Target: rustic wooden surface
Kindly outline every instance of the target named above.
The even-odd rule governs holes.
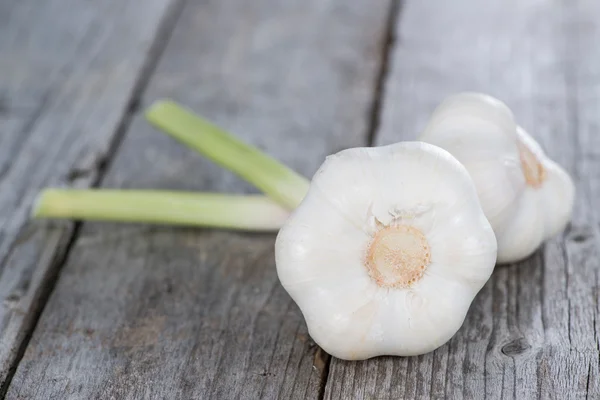
[[[86,2],[78,0],[49,0],[41,7],[34,0],[0,3],[0,300],[0,378],[8,399],[268,398],[389,399],[436,398],[600,398],[598,231],[599,161],[600,58],[595,54],[600,38],[600,4],[595,0],[553,2],[534,0],[445,0],[309,1],[174,0]],[[475,301],[460,332],[449,343],[431,354],[412,358],[382,357],[358,363],[331,359],[311,342],[299,311],[276,280],[272,250],[275,236],[129,225],[99,224],[27,223],[27,209],[38,188],[51,184],[91,185],[100,180],[105,187],[156,188],[250,192],[252,188],[148,127],[135,109],[163,96],[173,97],[310,176],[328,153],[347,147],[414,139],[432,110],[446,95],[463,90],[481,90],[503,98],[550,155],[574,174],[578,191],[575,215],[569,229],[525,262],[498,268]]]
[[[321,398],[329,359],[309,338],[301,313],[277,281],[273,251],[274,235],[256,235],[127,225],[84,224],[9,388],[8,398],[40,399],[241,398]],[[158,97],[171,96],[310,176],[328,154],[343,147],[365,145],[385,35],[389,2],[297,1],[266,0],[258,2],[219,1],[187,2],[141,102],[142,109]],[[139,113],[134,119],[102,185],[109,187],[166,188],[240,192],[252,190],[241,181],[149,127]]]
[[[157,51],[152,42],[169,10],[169,3],[162,0],[120,0],[97,2],[84,2],[76,0],[26,0],[12,1],[0,1],[0,381],[3,390],[36,319],[47,297],[73,233],[73,224],[56,224],[49,226],[29,222],[29,207],[39,189],[49,184],[87,186],[94,182],[110,150],[136,89],[146,79],[145,67]],[[144,18],[139,20],[135,9],[144,4]]]
[[[363,398],[447,398],[451,399],[508,398],[526,399],[535,398],[573,399],[600,398],[598,279],[599,253],[597,204],[600,193],[598,182],[600,138],[599,134],[600,64],[596,49],[600,33],[600,3],[595,0],[555,2],[512,0],[481,1],[477,0],[423,0],[407,1],[398,20],[392,64],[384,87],[383,112],[376,145],[411,139],[424,125],[433,108],[446,96],[458,91],[475,90],[487,92],[505,100],[514,111],[520,123],[538,139],[550,155],[568,169],[577,181],[578,196],[573,223],[564,235],[551,241],[529,260],[497,269],[474,303],[461,330],[449,343],[432,353],[414,358],[384,358],[355,363],[332,360],[325,397],[329,399]]]

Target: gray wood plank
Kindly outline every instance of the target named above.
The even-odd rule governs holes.
[[[433,353],[413,358],[382,358],[356,363],[332,360],[325,398],[331,399],[362,398],[438,398],[465,399],[546,398],[565,399],[600,398],[598,305],[599,247],[597,200],[600,195],[598,153],[600,146],[598,110],[600,106],[600,60],[596,51],[600,33],[600,3],[595,0],[544,2],[529,0],[460,0],[449,2],[441,0],[414,0],[406,2],[398,24],[392,66],[386,82],[381,126],[377,134],[377,144],[414,139],[437,104],[447,95],[464,90],[485,91],[506,101],[524,126],[539,139],[549,154],[567,168],[577,180],[578,199],[572,224],[565,234],[551,241],[530,259],[516,265],[498,268],[475,301],[461,330],[449,343]]]
[[[9,390],[7,398],[48,399],[237,398],[319,398],[329,358],[310,340],[301,314],[277,280],[273,254],[274,236],[128,225],[84,224]],[[218,0],[187,3],[142,103],[143,107],[163,95],[176,99],[310,177],[327,155],[342,148],[365,144],[382,48],[389,2],[262,0],[258,1]],[[249,192],[252,188],[151,128],[137,115],[103,184],[108,187],[160,188]]]
[[[73,224],[38,225],[28,223],[30,204],[41,187],[49,184],[87,186],[93,183],[125,116],[136,86],[140,83],[153,50],[151,45],[171,2],[163,0],[118,0],[98,2],[84,2],[76,0],[20,0],[0,2],[0,386],[5,389],[5,381],[16,359],[22,354],[24,339],[31,330],[56,276],[58,261],[63,257],[73,231]]]

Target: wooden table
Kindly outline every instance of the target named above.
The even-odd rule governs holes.
[[[9,399],[359,399],[600,398],[599,218],[600,178],[600,0],[499,0],[253,0],[1,0],[0,11],[0,375],[3,393]],[[311,177],[326,155],[344,148],[414,139],[435,106],[447,95],[464,90],[482,90],[507,101],[519,120],[576,179],[578,192],[574,217],[568,229],[525,262],[498,268],[476,299],[461,330],[450,342],[433,353],[411,358],[383,357],[362,362],[345,362],[328,356],[310,340],[301,313],[277,281],[273,253],[274,235],[135,225],[29,221],[28,212],[35,195],[45,186],[140,188],[253,192],[250,186],[149,127],[140,112],[157,98],[172,97]]]

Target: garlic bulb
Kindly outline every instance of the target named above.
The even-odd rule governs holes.
[[[463,93],[449,97],[436,109],[419,140],[436,145],[448,151],[465,166],[474,182],[485,214],[494,229],[498,243],[498,262],[503,263],[519,261],[531,255],[543,241],[563,230],[571,215],[574,199],[574,185],[568,174],[558,165],[547,157],[534,139],[515,123],[512,113],[505,104],[487,95],[476,93]]]
[[[465,168],[446,151],[426,143],[408,142],[383,147],[349,149],[328,157],[313,178],[307,194],[279,232],[276,243],[276,263],[279,280],[303,312],[311,336],[324,350],[339,358],[353,360],[364,359],[380,355],[418,355],[431,351],[448,341],[461,326],[473,298],[489,278],[496,261],[496,241],[493,231],[480,206],[475,188]]]

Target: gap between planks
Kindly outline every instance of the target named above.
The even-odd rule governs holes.
[[[383,109],[382,105],[385,97],[385,89],[386,83],[390,70],[393,51],[396,41],[396,29],[405,0],[391,0],[386,25],[385,35],[381,51],[379,69],[374,86],[375,90],[369,121],[367,141],[368,146],[374,146],[379,128]]]

